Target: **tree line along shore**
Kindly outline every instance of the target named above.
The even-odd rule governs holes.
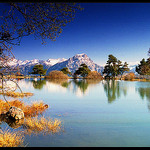
[[[28,73],[31,75],[27,75],[25,76],[20,74],[20,72],[16,72],[15,74],[7,75],[7,77],[23,79],[24,78],[37,78],[56,79],[75,79],[79,78],[84,79],[95,79],[93,80],[101,79],[99,80],[105,79],[124,80],[145,81],[149,81],[150,79],[150,59],[149,57],[146,61],[144,58],[139,62],[141,63],[136,66],[135,70],[137,73],[137,75],[136,76],[134,72],[129,72],[130,70],[128,67],[128,63],[126,62],[122,63],[122,61],[121,61],[114,56],[112,55],[108,55],[108,62],[107,60],[105,67],[104,65],[103,75],[100,73],[96,71],[91,71],[85,63],[81,64],[77,70],[73,73],[71,73],[67,67],[62,68],[60,71],[56,70],[54,70],[50,72],[46,75],[47,69],[45,69],[44,70],[43,65],[39,64],[34,66],[32,70],[33,71]]]

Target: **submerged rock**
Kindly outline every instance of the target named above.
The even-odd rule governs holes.
[[[11,117],[15,119],[15,120],[24,118],[24,112],[19,108],[13,106],[11,107],[10,107],[9,111],[5,114],[9,117]]]

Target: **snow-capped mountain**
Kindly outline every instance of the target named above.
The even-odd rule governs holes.
[[[129,67],[130,71],[128,72],[135,72],[133,73],[137,74],[136,70],[136,66],[139,64],[135,65],[130,65]]]
[[[78,54],[68,59],[63,58],[53,59],[49,59],[45,61],[43,60],[33,59],[35,60],[27,60],[23,61],[15,59],[7,64],[14,67],[19,67],[20,71],[21,74],[28,75],[30,71],[31,73],[34,66],[34,65],[38,64],[42,64],[44,69],[47,69],[47,75],[50,71],[55,70],[60,70],[65,67],[69,67],[68,68],[72,73],[75,72],[82,63],[84,63],[88,66],[90,70],[94,71],[94,70],[99,72],[102,73],[103,69],[103,67],[94,63],[86,54]]]
[[[19,67],[20,71],[21,74],[28,75],[30,71],[31,73],[32,71],[32,70],[34,66],[34,65],[41,64],[42,64],[44,69],[47,69],[57,63],[63,62],[64,61],[68,59],[63,58],[59,58],[57,59],[49,59],[45,61],[43,60],[34,59],[29,61],[30,60],[20,61],[22,60],[13,59],[13,61],[9,62],[8,63],[9,66],[15,67]]]
[[[74,73],[75,71],[76,70],[77,70],[82,63],[84,63],[88,66],[90,70],[94,71],[98,71],[98,72],[102,73],[103,69],[103,67],[94,63],[86,54],[76,54],[76,55],[72,57],[67,60],[60,63],[58,63],[50,67],[47,71],[47,73],[48,73],[53,70],[60,70],[65,67],[67,67],[68,68],[70,72]]]
[[[104,67],[105,66],[101,66],[93,62],[87,55],[83,53],[84,54],[77,54],[74,56],[68,59],[63,58],[53,59],[49,59],[45,61],[43,60],[34,59],[32,60],[27,60],[23,61],[15,59],[7,64],[14,67],[19,67],[20,71],[20,73],[28,76],[30,71],[31,73],[34,66],[34,65],[41,64],[43,65],[44,69],[47,69],[47,74],[51,71],[56,70],[60,70],[65,67],[67,67],[68,68],[70,72],[74,73],[79,67],[82,63],[84,63],[88,66],[90,70],[100,72],[102,74]],[[130,71],[135,73],[135,69],[136,65],[129,65]]]

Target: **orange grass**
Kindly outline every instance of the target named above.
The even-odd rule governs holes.
[[[4,93],[5,96],[16,97],[14,98],[19,97],[24,97],[33,96],[33,93],[25,92],[27,93],[14,92],[8,92]],[[0,94],[3,94],[1,91]]]
[[[27,134],[35,133],[36,134],[40,132],[45,133],[54,133],[52,134],[59,132],[61,129],[61,121],[57,119],[51,120],[53,119],[47,118],[47,119],[43,117],[40,118],[40,119],[37,117],[33,118],[29,118],[25,120],[24,124],[27,129],[26,135]]]
[[[13,133],[15,132],[11,132],[8,130],[4,131],[0,130],[0,147],[16,147],[22,145],[23,145],[24,137],[24,135],[18,132]]]
[[[43,111],[45,111],[48,107],[47,103],[46,105],[41,101],[35,101],[30,104],[32,105],[27,105],[22,108],[22,109],[24,113],[25,117],[33,117],[43,113]]]
[[[42,113],[44,111],[48,108],[48,107],[47,103],[46,105],[41,101],[38,102],[38,101],[33,102],[29,105],[25,105],[23,101],[15,100],[11,100],[13,101],[8,101],[8,103],[12,106],[14,106],[22,109],[24,113],[25,117],[32,117]],[[1,100],[0,101],[0,114],[4,114],[8,111],[10,107],[9,106],[5,101]]]
[[[43,134],[51,133],[53,134],[59,132],[62,128],[61,121],[57,119],[51,120],[53,119],[47,118],[43,118],[45,117],[38,118],[37,115],[41,113],[47,109],[48,107],[47,103],[46,105],[41,101],[35,101],[33,102],[29,105],[25,105],[23,101],[15,100],[10,100],[12,101],[8,101],[11,106],[14,106],[22,109],[25,115],[25,119],[22,125],[26,128],[25,129],[23,132],[10,132],[9,130],[5,131],[0,130],[0,147],[17,147],[23,144],[24,136],[25,133],[26,134],[30,135],[31,134],[45,133]],[[4,114],[9,110],[9,106],[5,101],[1,100],[0,101],[0,114],[4,113]],[[37,116],[33,118],[32,118],[33,116]],[[20,133],[24,133],[24,134],[23,134]]]

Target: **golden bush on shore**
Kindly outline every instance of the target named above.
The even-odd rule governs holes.
[[[98,72],[96,71],[90,71],[86,77],[84,78],[89,79],[103,79],[102,75]]]
[[[14,106],[22,109],[24,113],[25,117],[32,117],[42,113],[44,111],[48,108],[48,105],[43,103],[42,101],[35,101],[30,104],[31,105],[24,104],[24,102],[19,100],[11,100],[13,101],[8,101],[8,103],[12,106]],[[5,101],[1,100],[0,101],[0,114],[4,114],[8,111],[10,107]]]
[[[7,102],[12,106],[14,106],[22,109],[25,115],[25,117],[21,123],[21,125],[18,121],[19,126],[17,127],[19,127],[22,125],[24,127],[24,131],[18,131],[12,132],[8,130],[2,131],[1,129],[0,132],[0,147],[14,147],[23,146],[24,138],[25,136],[23,135],[27,134],[29,135],[31,134],[46,133],[44,134],[51,133],[53,134],[58,132],[62,129],[62,125],[60,120],[56,119],[53,120],[49,118],[44,118],[44,116],[40,118],[36,117],[48,108],[48,105],[43,103],[42,101],[35,101],[30,104],[31,105],[24,104],[24,102],[19,100],[12,100]],[[5,116],[6,112],[8,111],[10,107],[5,101],[1,100],[0,101],[0,114],[5,114],[1,116]],[[5,121],[10,124],[7,119],[0,120],[5,122]],[[17,121],[16,124],[17,126]]]
[[[54,70],[54,71],[49,72],[48,76],[44,77],[46,78],[51,79],[68,79],[69,77],[61,71]]]
[[[0,147],[17,147],[23,145],[24,139],[24,135],[18,132],[15,132],[15,133],[8,130],[2,131],[1,129],[0,131]]]
[[[22,108],[22,109],[24,113],[25,117],[33,117],[43,113],[48,107],[48,105],[43,103],[42,101],[35,101],[30,104],[32,105],[24,105]]]
[[[19,97],[24,97],[33,96],[33,93],[28,92],[24,93],[16,92],[8,92],[4,93],[0,92],[0,94],[4,94],[5,96],[16,97],[14,98]]]
[[[10,131],[9,129],[4,131],[0,130],[0,147],[17,147],[19,146],[24,147],[24,141],[25,135],[37,134],[39,133],[48,134],[52,133],[53,134],[60,132],[62,128],[62,124],[60,120],[59,119],[55,119],[53,120],[50,118],[44,118],[44,116],[40,118],[36,117],[33,117],[35,118],[30,117],[24,120],[24,122],[22,124],[25,130],[20,132],[21,131]]]
[[[124,77],[125,80],[133,80],[135,78],[135,74],[132,72],[131,72],[126,75]]]
[[[25,120],[24,125],[26,128],[27,129],[25,133],[28,134],[34,133],[36,134],[40,132],[45,133],[54,133],[52,134],[59,132],[61,129],[61,121],[57,119],[51,120],[53,119],[48,118],[40,117],[42,118],[35,117],[33,118],[29,118]]]

